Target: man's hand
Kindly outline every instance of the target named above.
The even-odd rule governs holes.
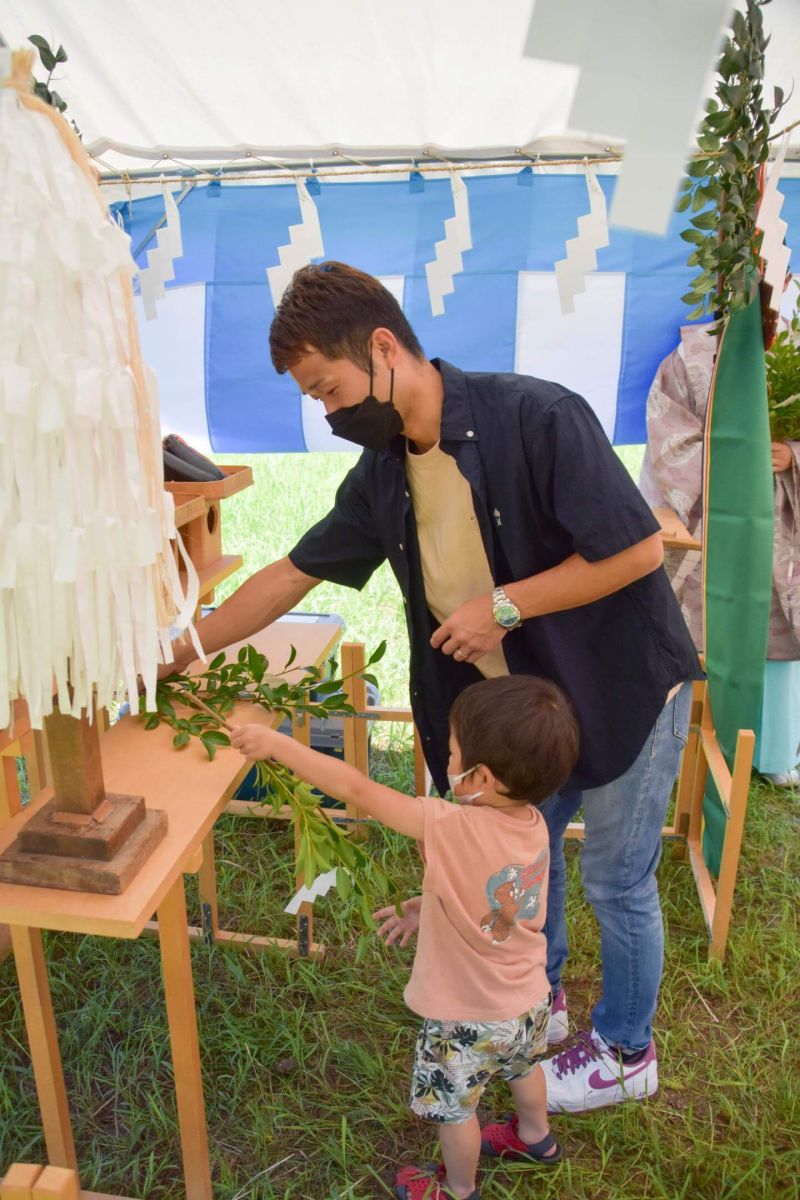
[[[406,900],[401,903],[403,917],[398,916],[394,905],[377,910],[372,915],[376,921],[382,921],[376,932],[379,937],[383,938],[387,946],[392,944],[399,938],[399,948],[405,948],[419,927],[422,896],[417,896]]]
[[[481,596],[462,604],[434,633],[431,639],[431,645],[458,660],[473,663],[497,647],[507,632],[494,621],[491,596]]]
[[[285,737],[274,730],[258,724],[251,723],[236,727],[231,734],[231,744],[234,748],[239,750],[243,757],[253,761],[258,761],[279,756],[280,742]]]
[[[792,464],[792,454],[789,445],[785,442],[771,442],[772,460],[772,468],[774,473],[778,473],[786,470],[790,468]]]

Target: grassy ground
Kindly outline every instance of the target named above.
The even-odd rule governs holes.
[[[767,1200],[800,1197],[797,1009],[799,986],[797,847],[800,810],[795,796],[753,784],[726,969],[707,964],[705,931],[689,867],[667,853],[660,872],[667,931],[667,962],[657,1027],[662,1089],[650,1102],[553,1122],[569,1156],[557,1171],[499,1167],[484,1172],[483,1200],[573,1197],[577,1200]],[[411,954],[374,946],[359,967],[354,961],[357,930],[352,912],[338,901],[318,903],[318,932],[331,949],[319,966],[196,946],[192,951],[215,1185],[218,1200],[374,1200],[388,1196],[395,1163],[435,1155],[435,1138],[405,1110],[416,1020],[401,1003]],[[59,934],[45,939],[84,1188],[156,1200],[180,1200],[182,1192],[170,1060],[156,941],[129,943]],[[324,513],[332,488],[349,461],[344,456],[257,459],[258,486],[228,504],[225,544],[246,553],[248,571],[284,552],[311,520]],[[289,832],[264,821],[225,817],[216,827],[222,920],[226,928],[291,936],[292,922],[281,911],[293,887]],[[0,1163],[45,1157],[12,962],[0,965]],[[382,572],[361,596],[331,588],[312,593],[304,608],[342,613],[352,636],[391,643],[380,673],[383,695],[393,703],[406,699],[405,636],[393,583]],[[580,891],[577,844],[569,845],[571,957],[566,978],[572,1016],[583,1023],[597,991],[597,929]],[[372,846],[409,894],[418,884],[420,868],[405,839],[373,829]],[[372,772],[401,789],[413,787],[408,741],[397,731],[377,747]],[[503,1113],[508,1100],[500,1088],[486,1096],[484,1113]]]

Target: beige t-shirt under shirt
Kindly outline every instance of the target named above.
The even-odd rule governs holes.
[[[464,603],[479,596],[491,595],[494,585],[474,506],[470,485],[459,470],[454,457],[442,451],[438,443],[423,455],[406,452],[407,475],[417,525],[425,594],[429,609],[439,622],[444,622]],[[508,668],[501,645],[474,663],[485,678],[508,674]]]

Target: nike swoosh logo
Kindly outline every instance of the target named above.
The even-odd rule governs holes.
[[[616,1077],[609,1079],[604,1078],[599,1070],[595,1070],[589,1078],[588,1083],[591,1088],[601,1090],[616,1086],[624,1086],[629,1079],[647,1068],[649,1062],[643,1061],[625,1074],[622,1080]]]

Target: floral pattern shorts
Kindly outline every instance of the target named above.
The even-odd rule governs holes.
[[[417,1039],[411,1089],[411,1109],[417,1116],[440,1123],[460,1123],[469,1119],[476,1109],[486,1085],[494,1076],[509,1081],[525,1076],[548,1051],[547,1034],[552,1000],[549,996],[520,1017],[497,1022],[479,1022],[424,1020]]]

